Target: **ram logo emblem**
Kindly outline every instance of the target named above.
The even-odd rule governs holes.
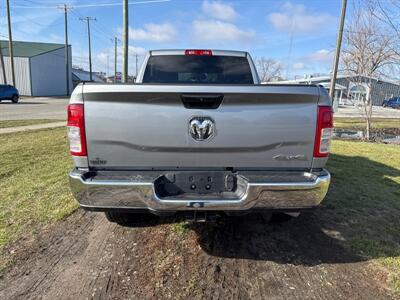
[[[208,139],[214,135],[215,133],[215,124],[213,120],[211,118],[207,117],[193,117],[189,122],[189,130],[190,134],[193,138],[194,139],[198,141],[203,141]]]

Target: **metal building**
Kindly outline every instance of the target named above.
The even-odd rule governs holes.
[[[72,69],[72,73],[73,87],[75,88],[79,83],[86,82],[90,82],[90,72],[82,69],[80,69],[73,67]],[[100,82],[98,83],[104,82],[95,72],[92,72],[92,81],[95,82]]]
[[[383,100],[400,96],[400,83],[394,81],[363,76],[357,76],[337,75],[336,87],[340,87],[340,104],[354,104],[365,99],[370,95],[372,102],[372,104],[377,106],[382,105]],[[317,77],[309,77],[287,81],[284,82],[308,84],[322,84],[328,87],[330,82],[330,76],[319,76]]]
[[[14,63],[16,87],[19,91],[20,95],[29,96],[58,96],[67,94],[67,90],[65,60],[65,49],[63,44],[45,43],[29,42],[13,41]],[[3,54],[6,73],[7,83],[12,85],[11,67],[9,53],[8,41],[0,40],[0,46]],[[68,95],[73,90],[72,79],[71,46],[69,46],[69,90]],[[2,72],[0,63],[0,83],[5,83]]]

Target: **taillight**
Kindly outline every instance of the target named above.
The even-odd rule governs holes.
[[[333,114],[331,106],[318,106],[318,114],[317,119],[316,134],[314,148],[314,157],[326,157],[329,155],[331,139],[333,132]]]
[[[204,50],[188,49],[190,50],[185,50],[185,55],[199,55],[212,56],[212,51],[210,50]]]
[[[68,107],[68,113],[67,126],[70,149],[71,155],[76,156],[87,156],[86,139],[85,133],[84,112],[84,108],[83,104],[70,104]]]

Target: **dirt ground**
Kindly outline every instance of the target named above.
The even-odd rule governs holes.
[[[32,241],[26,241],[17,249],[5,249],[13,253],[17,263],[0,277],[0,299],[152,299],[157,298],[190,299],[381,299],[396,298],[383,285],[385,273],[342,247],[332,233],[323,228],[316,212],[307,213],[286,223],[267,223],[257,215],[223,219],[218,224],[207,223],[193,224],[186,228],[175,223],[171,219],[139,221],[128,228],[109,223],[101,213],[87,213],[79,210],[69,218],[49,228]]]

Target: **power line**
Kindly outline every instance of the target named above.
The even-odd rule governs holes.
[[[97,27],[91,26],[91,29],[94,28],[94,32],[91,31],[91,34],[94,34],[96,37],[108,42],[111,40],[105,36],[103,32],[102,32]],[[79,57],[75,55],[72,58],[73,61],[77,61],[84,62],[88,63],[88,57]],[[37,46],[27,45],[25,46],[41,51],[46,51],[46,49],[43,49]],[[84,31],[79,31],[75,30],[72,26],[67,30],[71,30],[76,33],[80,34],[84,34]],[[41,24],[29,18],[26,18],[26,20],[33,23],[42,26],[46,26],[43,24]],[[63,55],[55,53],[48,53],[51,55],[59,57],[65,58],[65,55]],[[76,16],[81,16],[84,18],[81,13],[77,14],[76,14],[74,10],[71,10],[71,12],[75,13]],[[1,36],[5,38],[9,38],[8,37],[7,35],[0,35]],[[96,21],[96,23],[91,23],[91,25],[94,25],[98,23]],[[6,49],[9,47],[6,47],[2,49]],[[112,41],[114,41],[114,38],[112,38]],[[24,31],[19,30],[23,33]],[[109,33],[105,33],[106,35]],[[118,41],[122,41],[120,40],[118,39]],[[89,63],[88,66],[89,68]]]
[[[106,27],[97,19],[96,21],[98,22],[94,23],[93,24],[92,28],[98,33],[93,32],[98,38],[109,41],[107,40],[110,38],[114,39],[113,38],[115,34],[116,33],[113,33],[107,29],[105,29]],[[73,10],[72,13],[74,13],[78,18],[84,18],[84,16],[77,10]]]
[[[92,25],[88,32],[92,29],[92,34],[101,39],[109,41],[108,37],[114,37],[116,33],[114,33],[100,22],[99,22],[89,24]],[[70,4],[68,8],[70,9],[72,13],[80,19],[86,19],[78,10],[72,8],[96,7],[109,6],[120,6],[123,4],[119,2],[109,2],[111,3],[89,4],[80,4],[76,5]],[[19,8],[23,9],[28,8],[55,9],[60,8],[60,5],[52,5],[31,0],[22,0],[22,1],[33,4],[37,4],[37,6],[29,5],[12,5],[10,9],[14,10],[15,8]],[[137,1],[128,3],[128,5],[157,3],[168,2],[172,0],[150,0],[148,1]],[[47,26],[31,18],[24,18],[28,21],[39,26]],[[78,31],[72,27],[69,29],[76,33],[82,34],[84,32],[80,30]],[[41,51],[45,51],[39,47],[30,45],[31,49],[36,49]],[[92,66],[91,61],[91,49],[89,49],[90,54],[89,61],[89,70]],[[79,58],[75,55],[72,60],[82,60],[86,58]],[[61,57],[65,57],[66,56],[55,53],[50,54]],[[89,41],[89,47],[91,47],[91,41]],[[60,3],[57,1],[53,1],[56,2]],[[114,40],[114,38],[111,39]]]
[[[88,61],[88,56],[79,56],[75,55],[71,58],[75,61],[78,61],[82,63],[87,63]],[[48,51],[48,49],[44,49],[37,46],[29,45],[24,45],[27,47],[31,47],[29,48],[33,49],[46,52]],[[51,52],[49,52],[46,54],[64,58],[66,57],[63,55]],[[0,34],[1,37],[8,38],[8,36],[6,35]],[[8,47],[4,47],[1,49],[8,49]],[[54,49],[54,50],[58,50],[59,49]],[[62,48],[58,48],[60,49]]]
[[[101,3],[99,4],[91,4],[77,5],[76,7],[88,8],[91,7],[98,7],[117,6],[121,6],[124,4],[120,3]],[[151,0],[147,1],[137,1],[128,3],[128,5],[144,4],[157,3],[169,2],[172,0]]]
[[[95,30],[98,35],[97,36],[105,41],[107,40],[108,41],[110,37],[114,36],[112,35],[104,35],[104,32],[103,32],[97,27],[93,25],[97,23],[93,23],[92,29],[93,28]]]
[[[98,22],[92,24],[94,25],[92,27],[99,35],[96,34],[96,36],[104,40],[107,40],[108,42],[108,38],[110,38],[114,36],[114,34],[110,34],[110,32],[106,32],[101,30],[97,25],[99,22],[99,20],[95,20]],[[74,13],[78,18],[79,19],[85,18],[79,11],[75,10],[73,10],[72,13]]]
[[[90,4],[74,5],[74,7],[79,8],[89,8],[93,7],[95,8],[102,7],[121,6],[122,6],[122,3],[116,3],[112,2],[114,3],[104,3]],[[148,1],[137,1],[128,3],[128,5],[146,4],[157,3],[169,2],[173,0],[150,0]],[[55,6],[20,6],[16,5],[18,6],[13,6],[14,8],[33,9],[52,8],[58,8]]]
[[[106,28],[101,22],[96,22],[96,26],[100,27],[101,30],[108,35],[112,37],[113,35],[114,37],[115,33],[113,33],[107,29]]]
[[[31,22],[37,25],[44,27],[48,26],[47,25],[40,23],[33,19],[28,17],[24,16],[24,20],[30,21]],[[14,9],[14,7],[10,7],[11,11],[17,13],[18,11],[19,10]],[[52,25],[59,24],[62,22],[60,21],[56,22],[53,22]]]

